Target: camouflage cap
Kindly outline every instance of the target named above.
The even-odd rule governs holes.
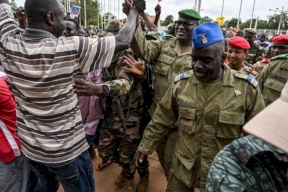
[[[246,28],[245,27],[244,32],[253,33],[251,34],[256,34],[257,32],[255,29],[251,28]]]
[[[118,33],[121,28],[122,28],[122,24],[121,22],[117,20],[112,20],[114,21],[109,22],[105,28],[105,31]]]
[[[200,14],[195,10],[193,9],[185,9],[178,12],[179,17],[184,18],[198,20],[202,19],[201,18]]]

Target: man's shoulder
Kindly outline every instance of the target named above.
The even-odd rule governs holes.
[[[271,61],[279,60],[288,59],[288,54],[281,54],[283,55],[279,55],[271,58]]]
[[[175,76],[173,80],[174,84],[175,84],[180,81],[182,80],[186,80],[184,79],[188,80],[193,74],[193,70],[188,70],[190,71],[183,72],[176,76]]]
[[[234,72],[233,75],[234,77],[242,80],[247,82],[253,86],[254,88],[258,88],[259,86],[259,84],[257,80],[252,76],[248,74],[239,72]]]
[[[253,67],[244,66],[243,69],[245,73],[249,75],[250,73],[253,77],[257,77],[259,73],[252,68]]]

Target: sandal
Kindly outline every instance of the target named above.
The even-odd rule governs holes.
[[[102,164],[97,164],[95,168],[96,171],[101,171],[107,166],[111,164],[113,162],[110,160],[106,161],[103,161]]]

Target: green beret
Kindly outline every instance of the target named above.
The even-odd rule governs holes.
[[[257,32],[255,29],[251,28],[246,28],[245,27],[244,32],[253,33],[251,34],[256,34]]]
[[[202,19],[201,18],[201,17],[199,13],[193,9],[186,9],[182,10],[178,12],[179,16],[179,17],[184,18],[198,20]]]

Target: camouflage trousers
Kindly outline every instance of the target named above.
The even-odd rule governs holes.
[[[139,143],[139,139],[130,141],[127,140],[124,133],[114,129],[104,128],[102,127],[100,130],[99,142],[98,149],[100,157],[105,161],[111,160],[112,161],[117,163],[121,166],[123,170],[122,169],[121,175],[125,177],[126,179],[130,179],[134,178],[135,173],[137,169],[136,168],[134,162],[134,156],[137,149]],[[139,165],[138,172],[140,176],[140,177],[144,176],[148,174],[148,169],[149,165],[148,161],[146,161]]]

